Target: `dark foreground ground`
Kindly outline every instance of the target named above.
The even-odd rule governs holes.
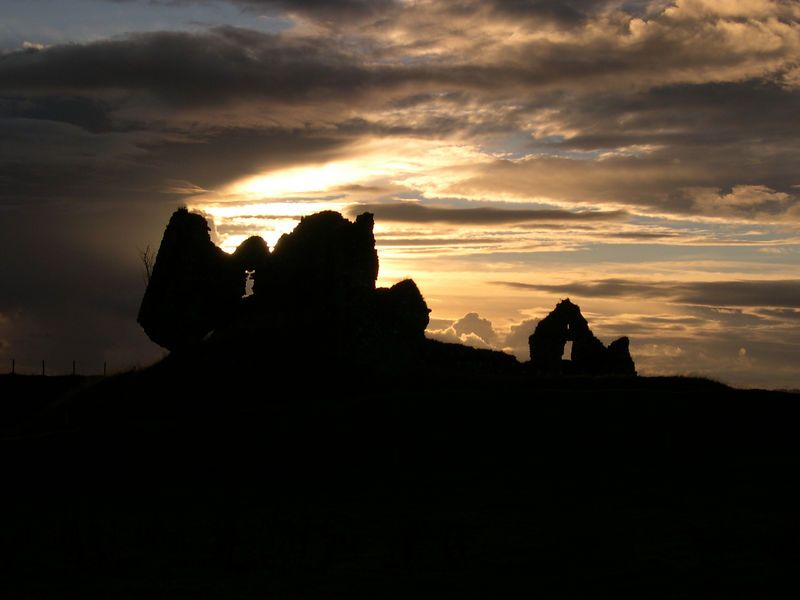
[[[0,598],[494,598],[517,597],[568,598],[795,598],[800,571],[799,396],[774,392],[742,391],[695,379],[565,379],[446,377],[388,381],[356,373],[279,373],[267,370],[224,380],[203,373],[133,374],[107,379],[0,377],[3,485],[0,494]]]

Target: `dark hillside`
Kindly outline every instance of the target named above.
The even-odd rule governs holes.
[[[226,396],[222,379],[168,361],[150,369],[104,380],[48,405],[19,435],[6,435],[1,444],[6,484],[2,499],[2,597],[131,597],[230,598],[385,597],[478,598],[541,594],[550,597],[755,597],[794,583],[800,540],[796,395],[731,389],[709,381],[678,378],[534,378],[521,371],[510,377],[482,373],[389,380],[352,373],[266,372],[243,375]]]

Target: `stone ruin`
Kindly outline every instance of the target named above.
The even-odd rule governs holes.
[[[379,264],[373,232],[374,222],[371,213],[360,214],[353,223],[337,212],[327,211],[303,217],[295,229],[280,238],[272,251],[258,235],[247,239],[230,255],[212,243],[206,219],[183,208],[176,211],[167,225],[138,314],[138,321],[152,341],[173,352],[202,348],[204,355],[238,368],[261,369],[265,359],[273,364],[290,365],[300,357],[308,357],[317,365],[366,365],[378,369],[422,371],[511,373],[519,365],[513,355],[427,340],[424,335],[430,312],[416,284],[408,278],[389,288],[376,288]],[[636,375],[626,336],[605,347],[592,333],[576,305],[565,299],[539,324],[529,339],[533,371],[544,374]],[[562,360],[566,341],[572,341],[571,361]]]
[[[379,265],[373,232],[373,216],[369,213],[360,214],[353,223],[337,212],[327,211],[304,217],[292,232],[281,237],[271,252],[263,238],[255,236],[246,240],[230,255],[212,243],[206,219],[183,208],[176,211],[167,225],[137,319],[152,341],[173,352],[197,346],[203,339],[217,340],[232,348],[248,347],[264,354],[277,355],[311,350],[322,358],[378,357],[387,348],[423,341],[430,312],[414,281],[408,279],[388,288],[375,288]]]
[[[614,341],[607,347],[595,337],[577,305],[567,299],[561,301],[554,310],[538,323],[534,332],[529,338],[531,366],[535,371],[542,374],[609,375],[636,375],[635,365],[629,353],[629,338],[622,337]],[[572,341],[571,355],[569,360],[562,359],[567,341]]]

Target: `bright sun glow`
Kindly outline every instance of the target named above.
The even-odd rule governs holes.
[[[214,221],[217,231],[217,242],[225,252],[233,252],[244,240],[253,235],[259,235],[266,241],[270,248],[274,248],[281,235],[291,232],[296,226],[302,216],[326,210],[342,211],[344,204],[339,202],[266,202],[243,205],[208,204],[202,205],[202,211]]]
[[[393,140],[373,140],[352,146],[350,157],[325,163],[275,171],[247,178],[234,183],[225,192],[235,196],[270,198],[285,198],[301,196],[307,194],[331,194],[342,193],[348,186],[382,184],[386,186],[403,185],[409,177],[435,169],[485,161],[488,157],[475,148],[432,141],[409,139]]]
[[[262,197],[283,198],[313,193],[320,194],[333,192],[353,181],[360,181],[376,174],[368,165],[361,164],[356,161],[337,161],[318,166],[293,168],[265,175],[255,176],[234,184],[231,189],[234,194],[253,195]]]
[[[407,185],[414,177],[432,170],[442,171],[458,165],[472,165],[489,159],[475,147],[408,138],[406,139],[371,140],[348,147],[348,157],[323,163],[273,171],[239,180],[214,193],[201,194],[189,199],[189,208],[201,211],[213,221],[216,233],[216,241],[226,252],[231,252],[250,235],[261,235],[272,248],[281,236],[294,228],[301,216],[325,210],[343,211],[355,202],[377,200],[411,188]]]

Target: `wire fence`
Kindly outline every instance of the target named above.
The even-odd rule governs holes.
[[[6,374],[13,375],[63,376],[108,376],[108,365],[106,360],[102,364],[102,371],[97,364],[94,368],[86,368],[73,359],[71,362],[71,370],[55,369],[48,367],[47,361],[42,359],[36,367],[32,366],[33,363],[27,362],[24,368],[20,369],[16,359],[12,358],[10,361],[10,367]]]

